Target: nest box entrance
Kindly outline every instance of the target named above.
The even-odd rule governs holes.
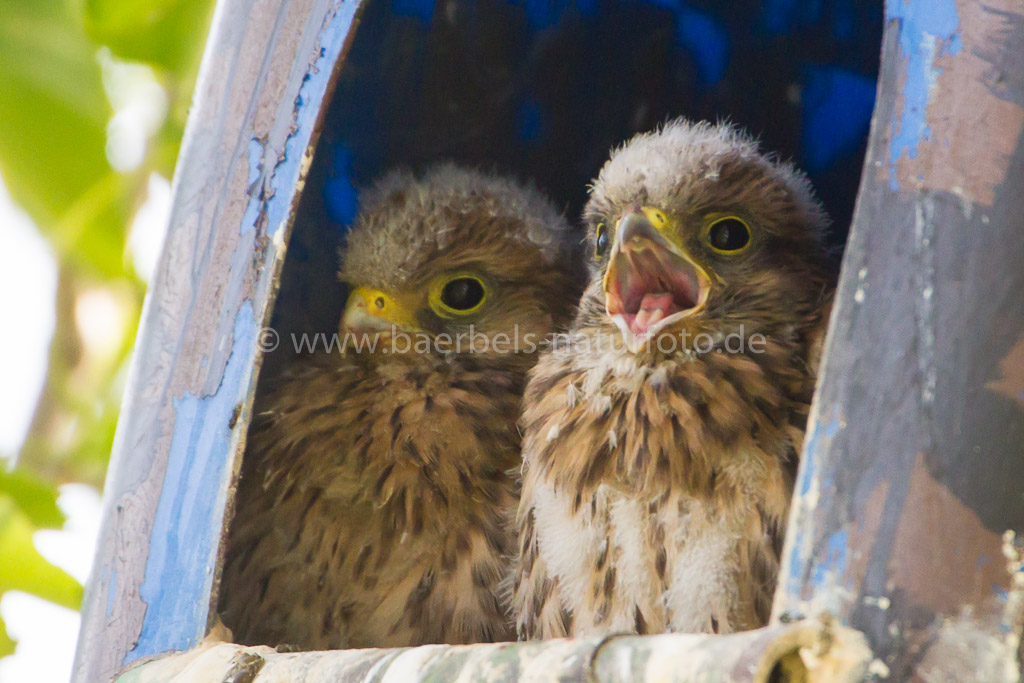
[[[106,491],[107,513],[93,581],[89,588],[76,670],[77,680],[94,680],[137,658],[197,644],[213,621],[223,533],[229,527],[232,487],[240,465],[253,397],[287,362],[290,332],[335,332],[347,291],[336,277],[339,250],[357,208],[358,190],[395,166],[419,168],[442,159],[507,174],[535,184],[576,222],[587,190],[611,148],[676,116],[734,122],[807,171],[834,221],[832,242],[843,244],[857,190],[874,101],[882,23],[881,5],[837,0],[807,4],[745,0],[716,2],[373,0],[220,0],[177,173],[174,209],[164,258],[145,312]]]

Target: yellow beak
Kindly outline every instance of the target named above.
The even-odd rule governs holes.
[[[412,311],[388,293],[381,290],[361,286],[352,290],[348,298],[341,324],[342,329],[349,332],[372,333],[391,333],[395,327],[409,331],[418,329]]]

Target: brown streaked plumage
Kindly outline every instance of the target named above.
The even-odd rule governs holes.
[[[657,131],[637,137],[612,154],[593,186],[585,213],[593,256],[592,279],[567,342],[545,354],[532,371],[524,399],[523,490],[518,516],[519,554],[511,595],[520,638],[541,638],[614,632],[728,632],[758,627],[766,622],[777,574],[781,540],[815,378],[817,353],[835,280],[821,236],[827,221],[803,174],[758,152],[756,144],[733,128],[676,120]]]
[[[519,464],[520,440],[516,425],[526,373],[536,359],[535,352],[497,352],[478,343],[502,333],[539,340],[568,323],[583,277],[575,269],[579,240],[543,196],[508,180],[443,165],[417,177],[401,171],[389,175],[361,199],[362,211],[349,236],[340,277],[352,288],[340,332],[350,335],[345,351],[301,358],[257,401],[228,544],[220,604],[223,620],[240,643],[288,644],[302,649],[407,646],[429,643],[464,643],[508,639],[513,634],[495,587],[507,571],[514,544],[506,517],[515,504],[515,483],[509,472]],[[455,347],[457,335],[471,331],[477,335],[473,353],[468,338]],[[440,340],[450,334],[449,343],[425,349],[415,342]]]

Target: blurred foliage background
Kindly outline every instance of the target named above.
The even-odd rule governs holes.
[[[146,285],[128,254],[129,231],[153,173],[171,179],[213,7],[213,0],[0,0],[0,175],[13,200],[28,213],[51,248],[57,262],[56,325],[50,346],[47,376],[24,443],[17,454],[1,453],[14,469],[0,465],[0,594],[16,589],[77,610],[83,587],[64,571],[48,562],[33,545],[33,534],[40,529],[61,528],[65,518],[57,504],[58,486],[75,482],[102,488],[119,408],[123,383]],[[83,325],[83,303],[98,298],[116,305],[121,324],[112,343],[92,344]],[[131,117],[142,134],[142,145],[126,145],[117,137],[127,135],[119,118]],[[0,619],[0,658],[15,648]]]

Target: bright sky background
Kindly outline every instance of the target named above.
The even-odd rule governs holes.
[[[0,240],[5,246],[0,252],[0,290],[9,294],[0,299],[0,318],[10,325],[0,337],[0,428],[0,452],[13,453],[17,451],[26,433],[45,375],[49,340],[54,329],[56,268],[52,254],[27,215],[13,204],[5,188],[0,184]],[[0,601],[0,612],[12,637],[19,641],[15,655],[0,660],[0,681],[68,681],[80,617],[75,612],[23,593],[9,592]],[[88,575],[99,518],[99,494],[90,487],[79,485],[62,487],[59,503],[69,520],[62,531],[39,531],[35,540],[42,555],[83,582]]]
[[[48,351],[48,344],[54,328],[56,281],[56,268],[50,249],[26,214],[13,204],[5,187],[0,183],[0,242],[5,246],[0,251],[0,290],[8,294],[0,300],[0,320],[8,321],[10,326],[0,338],[0,376],[4,380],[0,392],[0,453],[14,453],[23,439],[35,406],[35,400],[42,386]]]
[[[53,254],[29,217],[12,201],[0,178],[0,275],[0,319],[8,323],[0,337],[0,453],[16,453],[26,433],[45,377],[49,341],[54,330],[56,270]],[[0,660],[0,682],[64,683],[69,680],[79,625],[78,613],[21,592],[8,592],[0,601],[0,613],[11,636],[19,642],[15,654]],[[116,63],[105,50],[97,54],[104,71],[104,84],[115,112],[108,128],[108,158],[114,168],[127,173],[143,162],[147,141],[160,126],[166,113],[166,96],[147,67]],[[57,503],[69,518],[63,530],[38,531],[33,541],[41,554],[85,584],[88,578],[100,522],[100,493],[86,485],[64,485]],[[128,255],[141,277],[148,281],[156,266],[170,210],[170,186],[167,180],[155,174],[148,181],[148,197],[134,218],[128,242]],[[77,321],[85,337],[89,328],[103,327],[103,306],[91,307],[92,320]]]

